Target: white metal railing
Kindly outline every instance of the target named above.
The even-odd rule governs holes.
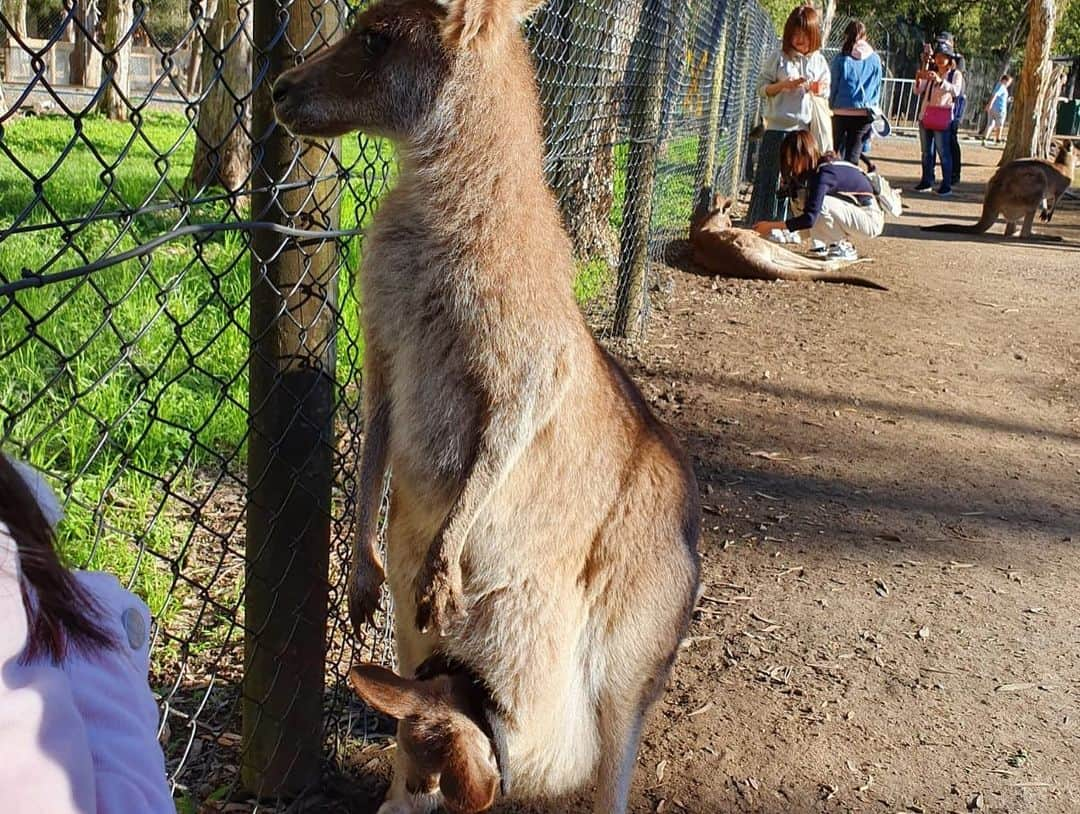
[[[883,80],[881,107],[893,128],[906,129],[917,129],[918,98],[915,92],[915,80],[908,78],[896,78],[888,77]]]

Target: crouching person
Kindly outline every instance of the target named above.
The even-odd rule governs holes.
[[[766,237],[775,229],[800,232],[803,238],[811,240],[811,252],[832,259],[857,260],[857,254],[850,240],[855,237],[872,238],[880,235],[884,227],[884,214],[878,204],[870,179],[857,166],[819,153],[812,135],[807,130],[788,133],[781,144],[780,167],[782,185],[790,197],[793,216],[786,221],[763,221],[753,226],[757,232]]]

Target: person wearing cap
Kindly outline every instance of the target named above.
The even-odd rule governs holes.
[[[965,74],[966,76],[966,65],[964,57],[957,49],[953,35],[947,31],[939,32],[937,41],[946,45],[954,54],[954,65],[948,78],[950,82],[958,85],[960,89],[954,107],[952,124],[949,135],[952,158],[952,185],[960,183],[962,170],[962,154],[958,131],[964,115],[967,104]]]
[[[940,195],[951,195],[954,176],[952,144],[951,140],[955,118],[956,103],[963,91],[962,76],[955,66],[956,55],[947,43],[939,41],[932,50],[932,66],[916,72],[916,93],[920,101],[919,117],[922,158],[922,175],[915,192],[930,192],[933,188],[936,164],[940,161],[942,172],[942,181],[936,192]]]

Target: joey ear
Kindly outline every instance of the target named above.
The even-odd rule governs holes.
[[[500,785],[500,773],[493,759],[491,745],[486,735],[470,720],[462,715],[451,715],[446,722],[448,726],[442,731],[449,731],[449,742],[440,776],[440,789],[444,798],[444,804],[452,814],[474,814],[485,811],[494,804]]]
[[[723,198],[721,205],[721,210],[726,213],[732,208],[734,201],[729,198]]]
[[[398,719],[420,714],[430,709],[433,702],[432,693],[427,682],[403,678],[383,667],[372,664],[361,664],[353,667],[347,676],[354,691],[367,704],[385,714]]]

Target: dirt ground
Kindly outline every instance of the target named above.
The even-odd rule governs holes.
[[[908,209],[879,239],[859,247],[875,260],[858,270],[891,287],[887,293],[835,285],[717,280],[672,268],[673,291],[651,318],[649,337],[626,362],[657,412],[673,426],[693,456],[706,512],[702,545],[704,594],[668,690],[650,718],[634,780],[632,812],[803,814],[811,812],[1080,812],[1080,279],[1080,207],[1070,202],[1048,230],[1068,238],[1062,245],[920,233],[918,226],[949,218],[974,220],[999,152],[965,144],[968,168],[953,200],[906,193]],[[917,149],[913,141],[894,138],[875,156],[883,173],[906,191],[917,178]],[[592,810],[583,798],[538,809],[502,805],[501,814],[583,814]],[[388,762],[383,746],[363,771],[374,795],[382,793]]]
[[[920,233],[917,227],[944,219],[977,219],[984,184],[1001,154],[965,143],[968,168],[953,200],[906,193],[907,213],[862,251],[875,260],[859,270],[891,287],[888,293],[832,285],[717,281],[675,269],[671,300],[652,318],[649,341],[630,365],[652,404],[685,441],[695,462],[706,511],[702,544],[705,592],[688,643],[645,738],[634,786],[634,812],[1078,812],[1080,808],[1080,213],[1072,201],[1048,230],[1069,240],[1058,245],[989,238]],[[914,141],[894,139],[877,156],[883,174],[908,190],[919,174]]]

